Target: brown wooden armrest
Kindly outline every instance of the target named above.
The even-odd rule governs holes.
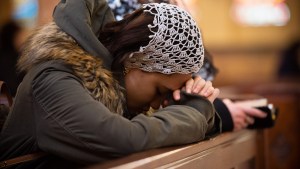
[[[240,165],[248,160],[252,160],[256,155],[257,131],[244,130],[239,132],[234,132],[224,133],[211,139],[188,145],[183,146],[171,147],[156,149],[151,150],[137,153],[121,158],[89,167],[91,168],[114,168],[118,169],[131,168],[139,169],[156,168],[190,168],[225,169],[234,168]]]

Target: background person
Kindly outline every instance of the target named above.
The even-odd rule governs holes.
[[[15,22],[14,21],[10,21],[4,25],[0,28],[0,80],[6,82],[10,92],[12,96],[16,95],[17,88],[22,79],[23,75],[19,74],[16,67],[18,56],[19,58],[19,46],[17,41],[19,40],[18,37],[21,31],[21,27]]]

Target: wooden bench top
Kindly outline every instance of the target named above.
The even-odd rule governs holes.
[[[136,169],[169,168],[186,168],[190,169],[195,168],[211,169],[234,168],[239,165],[245,162],[254,158],[256,154],[257,135],[257,131],[251,130],[244,130],[237,132],[230,132],[221,134],[211,139],[188,145],[183,146],[160,148],[137,153],[121,158],[96,165],[89,167],[92,168],[110,168],[121,169],[132,168]]]

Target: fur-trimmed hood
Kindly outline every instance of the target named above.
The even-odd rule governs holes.
[[[22,54],[18,62],[18,68],[22,71],[27,72],[34,66],[40,63],[46,62],[50,60],[62,60],[66,64],[71,66],[75,75],[82,79],[82,83],[83,85],[94,99],[99,101],[106,105],[112,112],[119,114],[123,114],[125,100],[124,94],[124,90],[114,78],[111,72],[104,68],[102,60],[89,54],[80,47],[73,38],[60,29],[53,21],[51,23],[39,29],[32,34],[25,43],[23,49]]]
[[[113,58],[108,50],[103,45],[98,39],[99,34],[101,30],[106,24],[115,20],[114,16],[111,10],[108,5],[107,0],[61,0],[57,5],[53,13],[53,19],[56,24],[66,33],[74,38],[82,48],[90,54],[94,56],[98,57],[102,59],[103,65],[106,69],[110,70]]]

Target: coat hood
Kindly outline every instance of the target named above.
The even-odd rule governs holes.
[[[109,22],[114,21],[114,16],[111,10],[108,5],[106,0],[61,0],[59,4],[55,8],[53,15],[54,21],[63,31],[72,36],[83,49],[87,51],[90,55],[95,56],[99,58],[103,61],[103,66],[110,70],[111,65],[113,58],[109,52],[98,39],[99,33],[105,24]]]
[[[19,70],[25,73],[31,70],[35,66],[48,61],[58,61],[66,66],[71,68],[75,75],[80,78],[83,85],[94,99],[103,103],[112,112],[119,114],[123,114],[125,102],[124,93],[124,89],[113,76],[112,72],[103,67],[103,63],[102,59],[91,55],[81,48],[74,39],[63,31],[53,22],[52,22],[37,30],[30,36],[24,44],[21,56],[18,61],[18,66]]]

